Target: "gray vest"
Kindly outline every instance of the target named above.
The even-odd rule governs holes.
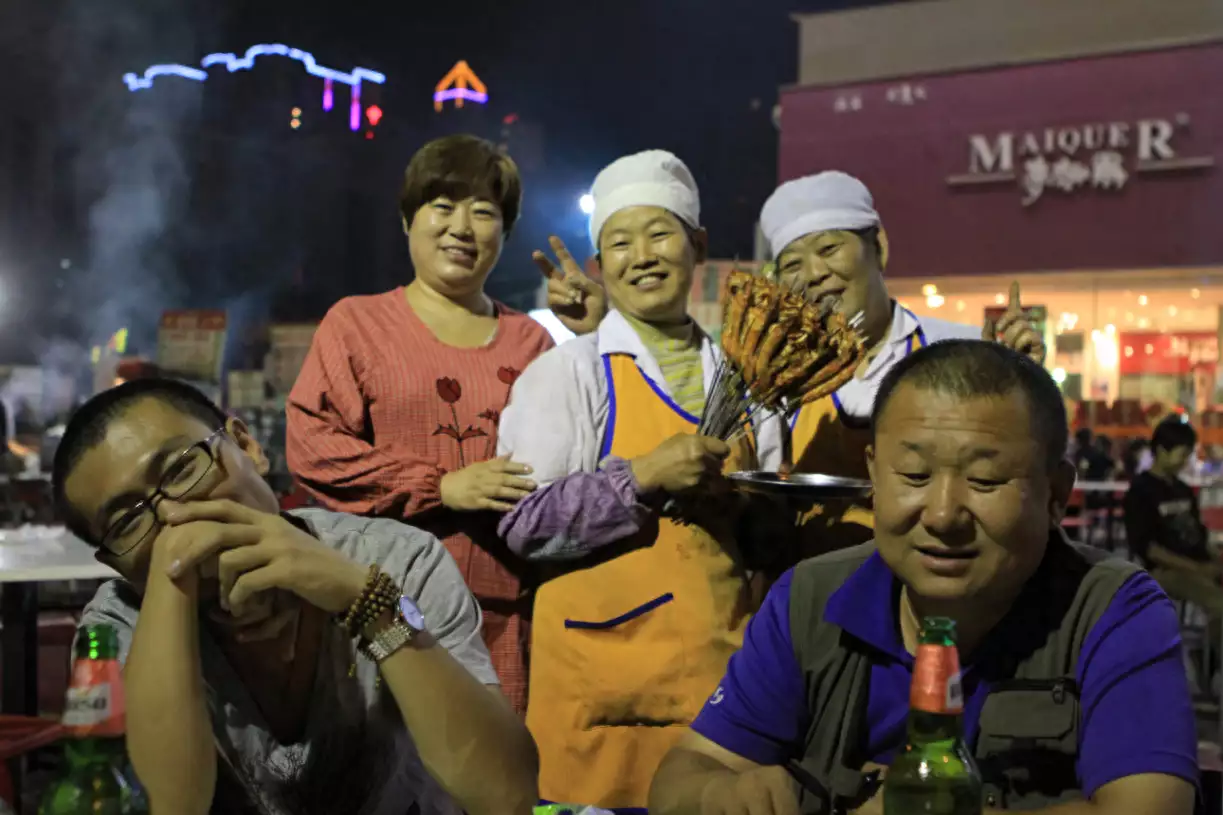
[[[1091,548],[1069,544],[1059,532],[1051,535],[1046,556],[1005,621],[1006,642],[985,643],[973,663],[991,689],[979,718],[980,732],[972,748],[983,777],[987,807],[1026,810],[1082,798],[1076,776],[1080,713],[1076,668],[1083,641],[1122,585],[1139,567]],[[873,542],[805,561],[795,569],[790,594],[791,636],[804,677],[808,711],[812,716],[800,764],[832,793],[833,801],[853,801],[860,795],[867,736],[866,714],[872,648],[822,618],[826,600],[874,551]],[[800,808],[805,815],[829,815],[839,809],[806,793]]]

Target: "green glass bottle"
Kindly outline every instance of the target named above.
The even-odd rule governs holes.
[[[39,809],[40,815],[143,815],[149,811],[143,790],[136,781],[127,758],[125,746],[125,708],[117,634],[110,625],[91,625],[81,629],[77,638],[72,678],[67,694],[63,722],[68,734],[64,750],[64,766],[60,776],[45,793]]]
[[[883,787],[883,810],[886,815],[979,815],[983,812],[983,794],[980,774],[963,738],[963,697],[954,621],[946,618],[926,618],[922,625],[911,687],[907,743],[897,754],[886,775]]]

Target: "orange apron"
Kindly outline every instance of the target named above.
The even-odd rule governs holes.
[[[652,778],[660,762],[720,682],[730,656],[741,646],[743,631],[753,609],[748,580],[729,532],[733,518],[691,525],[660,517],[632,539],[595,556],[599,561],[544,582],[535,600],[527,723],[538,745],[541,763],[540,792],[544,800],[612,808],[645,807]],[[643,374],[630,355],[604,355],[611,408],[600,459],[608,455],[629,459],[646,454],[672,435],[695,432],[698,419],[685,412]],[[739,470],[753,465],[750,441],[733,454],[726,467]]]
[[[852,416],[845,411],[837,394],[803,406],[791,423],[792,447],[794,454],[794,473],[813,473],[861,479],[869,478],[864,452],[870,441],[870,419]],[[873,512],[871,498],[867,496],[860,499],[830,502],[812,507],[801,519],[799,560],[865,542],[873,537]],[[908,339],[905,356],[928,343],[920,326]]]

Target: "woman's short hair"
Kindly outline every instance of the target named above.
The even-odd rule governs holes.
[[[504,232],[507,236],[518,219],[521,209],[522,185],[518,167],[512,159],[487,140],[469,134],[456,134],[429,141],[414,154],[405,171],[399,200],[402,217],[410,224],[419,208],[442,195],[457,201],[474,196],[497,203],[502,215]]]

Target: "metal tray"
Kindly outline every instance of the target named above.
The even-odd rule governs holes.
[[[728,474],[729,479],[747,491],[795,497],[826,498],[856,498],[869,494],[871,490],[870,482],[865,480],[809,473],[793,474],[785,478],[775,472],[763,471],[743,471]]]

